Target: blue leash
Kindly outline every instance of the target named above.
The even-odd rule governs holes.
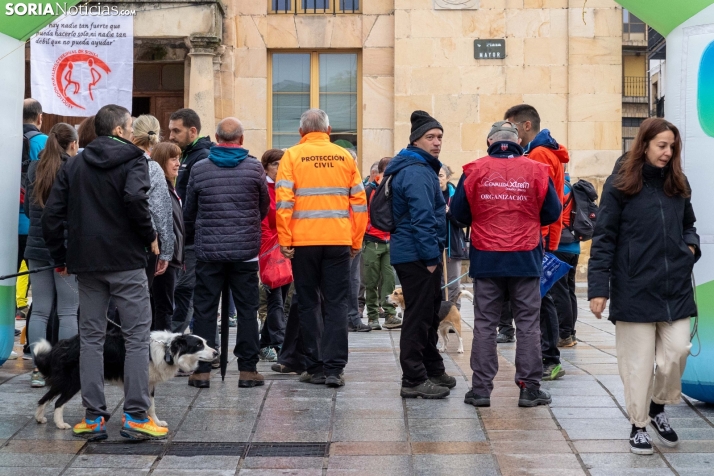
[[[468,272],[463,274],[457,278],[443,286],[444,287],[441,287],[442,290],[454,283],[458,282],[459,281],[465,276],[469,273]]]

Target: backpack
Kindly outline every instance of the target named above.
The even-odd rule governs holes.
[[[34,137],[43,133],[36,131],[29,131],[23,134],[23,140],[21,164],[21,203],[24,203],[24,196],[29,184],[28,182],[27,175],[31,160],[30,155],[30,140]]]
[[[569,196],[563,206],[564,210],[572,201],[573,205],[570,215],[570,225],[563,228],[561,236],[561,243],[567,244],[577,242],[592,240],[599,208],[596,202],[598,195],[593,185],[589,182],[581,179],[571,186],[571,191]]]
[[[371,225],[375,228],[384,232],[393,233],[396,229],[396,224],[394,221],[392,205],[392,196],[391,181],[395,175],[390,175],[382,180],[373,194],[370,201],[369,214]]]

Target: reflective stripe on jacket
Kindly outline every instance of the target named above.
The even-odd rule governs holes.
[[[276,221],[279,243],[283,246],[347,245],[357,249],[361,247],[368,219],[366,197],[363,184],[355,162],[346,150],[330,142],[328,134],[319,132],[305,134],[299,144],[287,150],[282,158],[276,181]]]

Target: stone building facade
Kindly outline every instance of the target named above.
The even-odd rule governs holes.
[[[443,123],[445,130],[442,158],[459,176],[461,165],[485,155],[486,133],[493,122],[501,119],[507,107],[529,102],[540,111],[543,126],[571,151],[570,175],[602,184],[622,150],[623,62],[622,52],[623,12],[612,0],[136,0],[129,2],[112,2],[137,11],[134,22],[135,47],[134,114],[153,113],[166,125],[171,111],[181,106],[197,109],[204,123],[203,134],[213,134],[216,121],[227,116],[240,117],[246,129],[246,146],[258,157],[269,147],[286,147],[296,143],[299,114],[309,107],[324,107],[332,118],[335,139],[347,140],[357,149],[363,173],[382,156],[390,156],[408,144],[410,112],[423,108]],[[475,59],[475,40],[496,39],[505,40],[505,58]]]

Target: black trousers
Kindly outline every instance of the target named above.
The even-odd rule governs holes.
[[[348,354],[348,321],[347,316],[349,289],[350,255],[349,246],[295,246],[295,254],[292,262],[296,292],[299,296],[298,303],[298,312],[304,351],[304,366],[309,374],[324,372],[327,376],[341,374],[347,362]],[[321,314],[321,296],[324,312]]]
[[[557,311],[559,323],[559,334],[560,338],[565,338],[575,335],[575,324],[577,320],[577,307],[576,286],[575,280],[579,255],[571,253],[555,252],[554,256],[573,267],[570,271],[553,285],[551,292],[555,305]]]
[[[172,332],[183,333],[188,327],[193,315],[193,298],[196,281],[195,273],[196,271],[196,256],[194,247],[192,246],[184,248],[184,266],[177,274],[177,281],[174,293],[175,310],[172,319]]]
[[[560,364],[560,352],[557,346],[559,334],[558,316],[551,292],[550,290],[541,300],[540,317],[541,341],[541,349],[544,366],[555,364]]]
[[[151,291],[153,317],[152,326],[152,330],[162,331],[163,330],[171,332],[172,317],[174,310],[174,294],[176,283],[176,277],[178,272],[178,268],[169,266],[164,274],[155,277]]]
[[[278,363],[290,368],[299,373],[304,372],[304,351],[302,338],[300,330],[300,322],[298,312],[298,294],[294,292],[287,319],[284,339],[282,347],[278,355]]]
[[[206,339],[209,346],[218,349],[216,341],[217,314],[222,290],[226,281],[228,282],[236,305],[237,315],[237,341],[233,353],[238,359],[238,367],[240,371],[255,371],[259,357],[259,334],[257,312],[259,302],[258,279],[258,262],[214,262],[196,261],[196,287],[194,293],[194,334]],[[211,362],[200,362],[196,373],[205,373],[211,370]]]
[[[431,274],[424,264],[419,261],[394,265],[402,287],[406,307],[402,326],[400,342],[400,362],[402,369],[402,387],[413,387],[422,383],[432,376],[439,376],[444,373],[445,369],[442,357],[437,349],[439,318],[438,312],[440,308],[443,294],[441,289],[442,265],[437,265],[435,271]]]
[[[267,296],[267,316],[261,331],[260,346],[262,348],[270,346],[271,347],[278,348],[282,346],[285,337],[286,321],[286,316],[284,308],[284,303],[287,297],[291,284],[287,284],[279,288],[269,290]]]

